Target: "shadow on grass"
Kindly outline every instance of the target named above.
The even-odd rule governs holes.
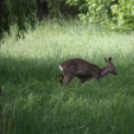
[[[64,90],[58,84],[56,77],[60,72],[58,69],[59,62],[54,59],[43,60],[45,59],[30,59],[32,60],[22,59],[18,60],[10,58],[1,58],[0,75],[1,86],[5,85],[5,92],[3,89],[3,116],[4,114],[3,130],[1,130],[7,134],[13,133],[16,134],[33,133],[31,134],[44,133],[79,133],[86,133],[90,128],[90,132],[95,134],[98,133],[119,133],[119,131],[128,133],[132,133],[133,128],[132,124],[134,123],[133,121],[129,122],[134,116],[132,112],[132,105],[134,104],[133,97],[133,74],[133,67],[129,64],[120,64],[116,66],[118,73],[116,77],[108,75],[97,83],[93,81],[88,83],[88,81],[79,87],[75,85],[75,80],[70,83]],[[124,128],[124,122],[126,126]]]
[[[36,79],[43,82],[43,81],[45,82],[53,77],[55,78],[58,72],[59,72],[58,67],[58,62],[52,59],[45,60],[43,59],[37,60],[39,59],[30,59],[32,60],[25,59],[21,59],[5,58],[1,58],[0,65],[0,81],[5,83],[8,82],[15,82],[16,84],[20,82],[22,80],[26,81],[30,78]]]
[[[57,59],[49,59],[51,58],[43,59],[27,59],[17,58],[19,59],[7,58],[1,57],[0,64],[0,85],[1,87],[9,83],[14,86],[18,86],[22,84],[29,85],[31,84],[31,88],[37,88],[38,90],[39,84],[44,85],[44,88],[51,89],[49,88],[53,89],[60,88],[60,86],[57,80],[57,76],[61,73],[59,70],[58,65],[62,62]],[[131,89],[134,87],[132,86],[134,77],[133,76],[134,71],[132,62],[126,64],[122,63],[116,65],[115,63],[118,74],[116,77],[112,75],[109,75],[103,78],[98,82],[94,82],[97,83],[101,83],[98,85],[98,89],[102,89],[107,87],[110,86],[114,85],[116,88],[124,90],[127,88],[131,90],[132,95],[134,94]],[[74,89],[79,86],[75,86],[77,85],[78,81],[73,82],[74,80],[65,88],[74,88]],[[88,90],[88,86],[93,86],[95,84],[93,83],[89,81],[90,82],[83,83],[81,87],[80,85],[81,88],[87,88]],[[55,90],[54,92],[56,95],[57,90]],[[33,83],[35,84],[32,85],[32,83]],[[90,91],[90,87],[89,88]]]

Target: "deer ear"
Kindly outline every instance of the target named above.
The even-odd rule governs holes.
[[[104,61],[107,63],[108,60],[104,57]]]
[[[112,62],[112,57],[109,57],[108,60],[110,62]]]

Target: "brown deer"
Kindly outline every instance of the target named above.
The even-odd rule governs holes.
[[[113,64],[112,63],[112,59],[110,56],[108,59],[104,58],[105,62],[106,62],[106,66],[102,68],[100,68],[96,65],[88,62],[83,59],[79,58],[76,58],[70,59],[66,61],[59,65],[59,69],[61,70],[62,74],[58,76],[58,80],[61,84],[63,86],[67,85],[71,80],[75,77],[79,78],[80,82],[80,83],[84,83],[87,79],[88,80],[95,78],[93,79],[99,79],[104,76],[105,76],[109,73],[112,73],[113,75],[117,75],[117,73]]]

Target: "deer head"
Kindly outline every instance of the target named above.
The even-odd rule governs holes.
[[[109,73],[114,74],[112,75],[117,75],[117,73],[115,67],[112,62],[112,57],[107,58],[109,59],[104,58],[104,59],[106,63],[106,65],[105,70]]]

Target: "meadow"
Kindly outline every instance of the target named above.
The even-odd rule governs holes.
[[[2,40],[0,46],[0,85],[2,89],[2,94],[1,98],[2,102],[2,113],[3,119],[0,127],[2,134],[134,134],[134,59],[134,32],[119,32],[109,31],[96,25],[88,25],[76,20],[47,20],[41,24],[33,31],[27,31],[25,38],[17,39],[15,36],[15,27],[12,27],[11,35]],[[79,85],[76,78],[65,88],[61,87],[57,80],[57,76],[61,73],[59,70],[58,65],[67,59],[77,57],[82,58],[101,67],[105,67],[104,57],[109,58],[111,55],[112,59],[118,73],[116,76],[110,74],[98,81],[92,80]]]

